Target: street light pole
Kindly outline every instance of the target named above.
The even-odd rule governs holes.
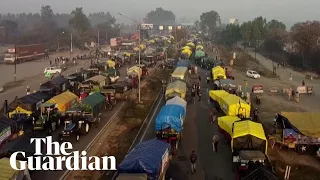
[[[140,23],[137,21],[121,14],[122,13],[118,13],[119,15],[124,17],[138,24],[139,26],[139,51],[138,64],[140,69],[142,70],[141,65],[141,51],[140,47],[141,43],[141,23]],[[138,101],[140,104],[141,100],[141,75],[138,76],[138,82],[139,80],[138,84],[139,88],[138,86]],[[121,34],[121,31],[120,32]]]
[[[71,32],[70,37],[71,35],[70,40],[70,61],[72,57],[73,47],[73,35]]]
[[[16,73],[17,69],[16,67],[17,63],[17,46],[15,43],[15,53],[14,66],[14,81],[16,81],[16,75],[17,71]]]

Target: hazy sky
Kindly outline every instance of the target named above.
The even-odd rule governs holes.
[[[298,21],[311,20],[320,20],[320,13],[319,9],[320,5],[320,0],[308,0],[304,1],[298,0],[198,0],[194,1],[188,0],[0,0],[0,13],[38,12],[42,4],[43,5],[50,5],[55,13],[68,13],[76,7],[83,7],[85,12],[86,13],[102,11],[111,13],[120,21],[125,21],[125,19],[118,16],[118,12],[136,19],[142,19],[145,14],[156,7],[162,7],[165,9],[173,11],[178,18],[186,17],[192,21],[199,18],[199,15],[203,12],[213,10],[217,11],[220,15],[223,22],[227,22],[229,18],[237,17],[240,21],[240,22],[250,20],[255,17],[261,15],[265,17],[269,20],[275,18],[283,21],[287,24],[291,24]]]

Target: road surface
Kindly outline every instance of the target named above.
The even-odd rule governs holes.
[[[17,70],[16,68],[17,75],[16,79],[19,80],[34,76],[40,73],[43,73],[44,69],[45,68],[50,66],[50,59],[54,64],[54,59],[59,56],[68,57],[70,56],[70,52],[59,52],[61,53],[56,53],[50,56],[49,59],[44,59],[27,62],[19,64],[16,65]],[[0,85],[4,86],[6,83],[14,81],[14,65],[12,65],[0,64]],[[74,51],[72,57],[76,56],[80,54],[84,54],[87,52],[76,50],[78,51]]]

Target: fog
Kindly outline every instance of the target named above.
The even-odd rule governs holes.
[[[235,17],[241,22],[250,20],[261,15],[269,19],[277,19],[282,21],[286,24],[290,25],[297,21],[314,20],[319,20],[320,14],[319,8],[320,6],[320,0],[314,0],[303,1],[293,0],[270,0],[266,1],[258,0],[201,0],[194,1],[186,0],[113,0],[41,0],[0,0],[0,13],[39,12],[41,5],[50,5],[55,13],[68,13],[76,7],[83,7],[86,13],[103,11],[112,13],[118,20],[118,21],[127,23],[126,19],[121,17],[117,16],[118,12],[138,20],[141,20],[147,12],[156,8],[157,7],[161,7],[167,10],[170,10],[175,13],[177,20],[186,19],[192,22],[198,18],[202,12],[213,10],[217,11],[220,15],[223,22],[227,22],[229,18]]]

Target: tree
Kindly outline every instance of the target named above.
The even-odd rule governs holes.
[[[255,47],[257,47],[261,45],[264,37],[265,37],[266,33],[266,19],[261,16],[256,18],[251,22],[251,30],[250,28],[251,34],[251,40]]]
[[[155,24],[160,25],[171,25],[175,24],[175,18],[176,20],[175,14],[171,11],[165,10],[162,8],[156,8],[156,10],[151,11],[145,16],[144,21],[147,23]]]
[[[86,15],[83,12],[83,11],[82,7],[77,7],[76,9],[71,12],[71,16],[72,16],[70,20],[69,21],[69,25],[73,28],[81,35],[88,31],[90,28],[90,22]]]
[[[286,30],[286,25],[283,23],[277,20],[273,19],[274,20],[269,21],[266,25],[267,30],[272,30],[277,29]]]
[[[220,37],[220,42],[224,44],[224,45],[231,46],[235,45],[237,42],[241,40],[241,30],[239,25],[229,24],[222,30]]]
[[[307,54],[312,52],[314,51],[318,51],[320,34],[320,22],[316,21],[306,21],[308,22],[299,23],[295,24],[291,29],[292,29],[292,36],[293,44],[295,44],[296,48],[298,51],[302,56],[302,66],[306,65],[305,64],[305,58]]]
[[[250,46],[251,38],[251,21],[247,21],[249,22],[244,22],[240,27],[240,31],[243,42],[244,47],[248,46],[249,44]]]
[[[41,14],[40,14],[43,21],[52,21],[54,16],[54,15],[53,11],[49,5],[45,5],[47,6],[42,6],[41,9]]]
[[[268,51],[269,52],[282,52],[283,50],[283,48],[287,40],[287,37],[288,33],[286,32],[286,28],[285,24],[279,21],[273,19],[266,24],[266,35],[264,39],[263,46],[264,50]]]
[[[116,20],[109,12],[105,13],[103,12],[99,12],[97,13],[93,13],[89,14],[88,18],[90,21],[92,26],[95,26],[99,24],[107,22],[111,24],[113,24],[117,21]]]
[[[212,10],[213,11],[202,13],[202,15],[200,17],[200,25],[201,31],[205,33],[206,34],[208,34],[211,38],[215,38],[215,36],[219,29],[218,28],[221,24],[221,20],[219,15],[216,11]]]

